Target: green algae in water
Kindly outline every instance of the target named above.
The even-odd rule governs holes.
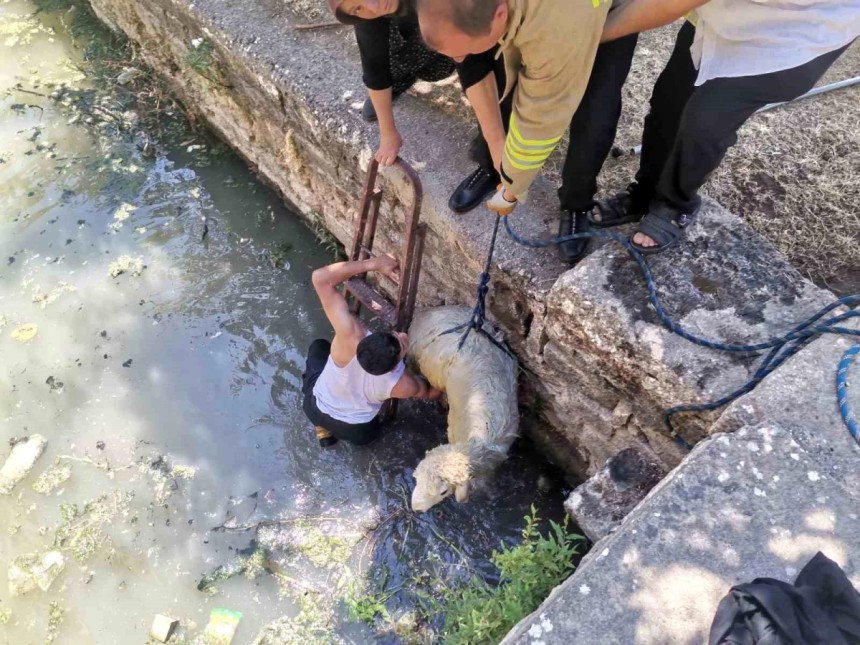
[[[48,626],[45,643],[48,645],[55,642],[59,634],[60,628],[65,616],[65,610],[61,607],[59,603],[55,601],[51,601],[49,605]]]
[[[73,503],[61,504],[60,509],[62,521],[55,531],[54,538],[54,548],[71,553],[75,560],[82,564],[103,549],[109,559],[115,553],[110,536],[106,532],[106,528],[129,515],[130,502],[134,497],[133,492],[116,490],[109,494],[104,494],[95,500],[89,501],[80,506]]]
[[[345,565],[351,557],[353,547],[361,540],[362,536],[357,536],[352,540],[340,535],[331,535],[324,532],[319,528],[307,522],[296,522],[295,531],[297,533],[296,548],[303,555],[316,567],[330,569]]]
[[[203,576],[198,584],[197,589],[213,595],[218,592],[217,583],[222,582],[242,574],[249,580],[253,580],[269,570],[269,554],[265,549],[257,547],[252,543],[250,555],[246,555],[242,552],[225,565],[218,566],[210,573]]]
[[[19,45],[26,45],[32,43],[34,38],[40,34],[53,35],[54,32],[40,23],[37,19],[32,16],[17,15],[13,14],[5,17],[0,24],[0,40],[5,47],[15,47]]]
[[[9,623],[12,617],[12,613],[11,609],[5,608],[0,608],[0,625],[5,625]]]
[[[331,610],[317,594],[309,592],[301,595],[297,600],[300,610],[296,616],[292,617],[284,616],[267,625],[253,641],[253,645],[283,645],[289,643],[299,643],[311,645],[333,645],[345,642],[334,633],[334,616]]]
[[[72,472],[71,466],[66,464],[61,464],[58,460],[55,464],[45,471],[37,478],[32,487],[34,491],[44,495],[49,495],[63,484],[70,479]]]

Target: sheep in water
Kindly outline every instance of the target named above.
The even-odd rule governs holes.
[[[469,482],[472,478],[488,474],[504,460],[518,430],[516,361],[480,333],[471,333],[462,348],[458,351],[459,333],[441,333],[468,320],[472,310],[461,306],[447,306],[427,309],[417,313],[409,329],[410,353],[416,360],[423,374],[433,386],[446,392],[449,406],[448,423],[448,443],[431,449],[417,466],[414,473],[416,483],[411,502],[413,511],[424,512],[453,493],[458,503],[467,501]],[[492,331],[487,323],[484,329]]]

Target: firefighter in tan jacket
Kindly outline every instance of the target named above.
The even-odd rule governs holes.
[[[564,178],[565,184],[560,192],[563,210],[560,234],[581,230],[587,225],[587,213],[591,209],[596,186],[574,185],[596,183],[596,176],[611,146],[620,107],[620,90],[614,105],[602,103],[603,110],[586,110],[599,118],[602,112],[609,112],[608,123],[593,127],[583,113],[583,127],[575,128],[571,121],[585,94],[598,50],[605,21],[612,4],[611,0],[416,0],[422,34],[427,45],[467,67],[471,61],[504,58],[504,84],[491,72],[468,92],[493,164],[501,176],[501,186],[487,205],[500,214],[509,214],[526,195],[528,189],[570,124],[572,134]],[[564,258],[574,262],[585,251],[585,244],[578,241],[562,249]],[[635,47],[635,36],[608,44],[608,48]],[[584,193],[584,197],[564,199],[570,191]],[[588,170],[581,169],[583,155],[589,159]],[[568,166],[581,168],[568,173]],[[595,179],[581,181],[592,173]]]

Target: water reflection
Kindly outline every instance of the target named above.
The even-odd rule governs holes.
[[[0,631],[6,643],[32,642],[47,633],[50,601],[65,609],[59,642],[108,644],[141,642],[155,613],[169,613],[204,626],[211,607],[224,606],[244,612],[237,642],[249,642],[264,623],[299,610],[295,597],[283,597],[271,572],[252,579],[241,576],[216,584],[218,595],[210,597],[196,588],[202,577],[246,552],[257,532],[235,529],[275,518],[306,518],[304,525],[289,524],[281,536],[300,545],[316,532],[341,537],[346,550],[336,568],[315,560],[312,548],[284,549],[270,568],[288,580],[336,596],[339,576],[368,577],[394,592],[387,603],[394,614],[415,604],[414,580],[430,569],[492,571],[486,562],[493,548],[515,539],[530,504],[553,517],[560,513],[560,494],[538,491],[538,460],[521,448],[467,508],[449,502],[420,518],[408,512],[411,470],[426,450],[444,440],[443,415],[428,403],[402,406],[399,420],[374,447],[362,450],[344,446],[322,452],[301,412],[298,391],[305,347],[329,329],[310,287],[310,272],[332,258],[299,221],[233,157],[223,157],[204,165],[184,147],[173,146],[153,160],[144,157],[133,139],[88,126],[48,95],[57,82],[87,88],[77,69],[79,54],[53,17],[34,18],[29,2],[14,0],[0,5],[0,24],[23,24],[14,39],[7,38],[0,59],[0,351],[0,432],[3,440],[39,431],[50,441],[34,475],[62,456],[73,476],[48,496],[34,492],[29,478],[14,496],[0,498],[0,578],[13,557],[50,548],[64,520],[59,506],[118,496],[98,527],[106,546],[76,561],[70,548],[65,572],[47,592],[13,598],[0,587],[0,608],[12,609],[12,619]],[[338,607],[335,629],[343,639],[364,642],[372,637],[366,627],[348,622]],[[128,270],[112,278],[108,268],[123,256],[141,262],[140,276]],[[26,344],[12,339],[11,330],[24,323],[38,325],[38,334]],[[269,260],[274,244],[289,246],[281,270]]]

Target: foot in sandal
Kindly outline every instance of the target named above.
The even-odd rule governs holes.
[[[636,182],[632,182],[627,188],[606,199],[597,201],[589,217],[590,224],[597,228],[607,228],[640,221],[648,211],[651,196],[645,196],[643,191]]]
[[[685,230],[696,218],[701,207],[701,197],[697,197],[692,205],[683,209],[676,208],[661,202],[653,202],[649,211],[640,222],[631,240],[633,247],[643,254],[654,254],[659,253],[678,244],[682,238]]]

